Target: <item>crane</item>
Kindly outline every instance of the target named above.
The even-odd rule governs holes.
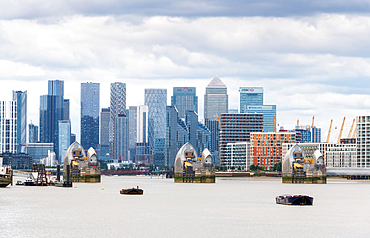
[[[278,132],[276,130],[276,116],[274,116],[274,132]]]
[[[351,138],[355,138],[356,134],[356,131],[357,127],[355,127],[355,129]]]
[[[355,120],[354,118],[349,132],[348,138],[351,138],[353,128],[355,121]]]
[[[331,121],[328,134],[327,139],[327,141],[325,142],[329,143],[331,131],[333,119],[331,119]]]
[[[297,119],[297,129],[299,129],[299,119]]]
[[[340,141],[343,129],[345,121],[345,117],[344,117],[340,132],[339,133],[337,144],[340,144]]]
[[[219,125],[219,129],[221,129],[221,123],[219,117],[220,116],[216,116],[213,118],[217,121],[218,120]]]
[[[311,128],[314,128],[314,117],[315,119],[314,115],[312,119],[312,124]]]

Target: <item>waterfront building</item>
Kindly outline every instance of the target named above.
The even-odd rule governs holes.
[[[25,153],[13,153],[8,152],[0,154],[0,161],[2,161],[2,165],[7,166],[11,166],[12,169],[27,169],[31,168],[32,164],[33,164],[33,160],[31,156]]]
[[[252,106],[248,105],[245,108],[244,113],[256,113],[263,114],[263,126],[264,132],[274,132],[275,127],[276,113],[276,105],[256,105]]]
[[[98,143],[99,145],[99,123],[100,101],[100,83],[93,83],[89,82],[87,83],[81,83],[81,93],[80,97],[81,107],[81,122],[80,126],[81,132],[80,137],[81,135],[81,143],[82,147],[87,148],[93,147],[95,150]]]
[[[155,148],[156,143],[156,139],[161,139],[165,140],[165,129],[166,117],[167,95],[167,89],[154,89],[145,89],[144,103],[148,108],[148,140],[150,148],[150,153],[154,153],[155,150],[158,151],[164,150],[164,148]],[[159,158],[162,158],[162,156],[156,157],[155,161],[157,164]],[[164,165],[164,155],[163,157],[163,161],[160,162],[160,164]],[[161,143],[157,142],[157,145],[161,145]]]
[[[357,148],[356,144],[346,144],[345,146],[341,147],[329,147],[325,154],[326,162],[326,166],[327,168],[338,167],[357,167]]]
[[[17,142],[17,101],[0,101],[0,153],[16,153],[17,151],[17,146],[16,148]]]
[[[357,155],[357,167],[370,167],[370,147],[368,146],[368,142],[370,139],[370,116],[357,116],[356,119],[356,133]]]
[[[179,115],[180,118],[185,118],[185,113],[187,110],[194,111],[198,114],[198,98],[196,95],[196,87],[173,87],[173,96],[171,96],[171,106],[175,106],[177,108]]]
[[[110,88],[110,112],[109,133],[109,151],[110,157],[111,159],[115,159],[118,157],[114,154],[117,149],[115,145],[115,140],[116,142],[114,131],[115,133],[115,125],[116,117],[118,117],[118,115],[126,115],[126,83],[116,82],[115,83],[111,83]],[[127,139],[125,139],[125,140],[127,144]]]
[[[68,99],[64,99],[63,104],[63,120],[70,120],[70,100]]]
[[[59,124],[59,120],[63,120],[64,104],[64,81],[60,80],[48,80],[48,95],[44,95],[40,96],[40,124],[39,122],[40,130],[40,142],[45,143],[53,143],[54,147],[54,151],[58,157],[59,157],[59,141],[58,143],[59,135],[58,128]],[[62,159],[58,158],[59,163]]]
[[[229,169],[235,169],[243,171],[245,170],[249,170],[250,164],[251,166],[250,151],[250,142],[237,142],[235,143],[227,143],[225,148],[225,152],[224,157],[225,155],[224,166],[225,166]]]
[[[30,155],[33,159],[35,162],[39,162],[42,158],[48,157],[48,151],[53,151],[54,146],[53,143],[28,143],[26,146],[26,153]]]
[[[247,111],[247,106],[253,106],[258,105],[260,106],[264,104],[263,99],[263,87],[241,87],[239,88],[240,96],[240,113],[246,113]]]
[[[60,164],[61,163],[63,163],[64,155],[71,144],[71,124],[70,120],[60,120],[59,123],[59,129],[58,127],[59,135],[59,150],[58,150],[60,154],[59,153],[59,158],[61,158]]]
[[[31,122],[29,125],[29,143],[39,142],[38,141],[38,126],[35,125]]]
[[[128,119],[125,115],[119,114],[116,118],[115,116],[115,121],[114,125],[115,125],[114,132],[114,136],[115,142],[114,140],[115,149],[114,153],[115,157],[114,160],[117,161],[128,161]]]
[[[220,121],[221,124],[219,140],[219,156],[220,166],[230,166],[227,162],[228,160],[225,154],[226,145],[229,143],[244,142],[250,142],[250,132],[263,132],[263,115],[255,113],[256,114],[240,113],[225,113],[221,114]]]
[[[209,130],[211,134],[210,141],[209,149],[212,155],[213,161],[213,162],[215,165],[219,165],[219,142],[220,124],[218,120],[212,119],[207,119],[207,118],[203,121],[205,121],[205,125]]]
[[[213,80],[207,85],[206,90],[204,97],[204,118],[210,119],[214,119],[216,116],[220,116],[223,113],[227,113],[228,111],[228,100],[227,87],[217,76],[213,78]]]
[[[295,139],[296,134],[293,132],[289,133],[285,132],[260,132],[256,133],[250,133],[250,152],[251,164],[257,165],[263,167],[267,170],[272,170],[275,164],[282,161],[282,159],[284,156],[282,148],[283,143],[291,143],[296,144],[296,137]]]
[[[17,126],[16,145],[16,149],[17,153],[20,153],[25,151],[25,146],[27,142],[27,95],[27,91],[21,92],[23,91],[13,91],[13,101],[16,101],[17,107]]]
[[[99,159],[100,157],[101,156],[105,156],[109,155],[109,133],[110,113],[110,109],[109,107],[107,108],[103,108],[101,109],[100,118],[100,150]]]
[[[310,131],[311,127],[309,126],[305,126],[307,127],[300,127],[300,128],[295,130],[295,131],[300,133],[300,138],[298,141],[298,137],[296,141],[298,143],[308,143],[312,142],[311,139],[311,129]]]

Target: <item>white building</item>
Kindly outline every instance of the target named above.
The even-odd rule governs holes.
[[[348,144],[343,147],[331,147],[327,150],[325,155],[326,161],[326,166],[327,168],[334,167],[357,167],[357,156],[356,145],[350,144]]]
[[[370,146],[369,142],[370,138],[370,116],[357,116],[356,119],[356,133],[357,155],[357,167],[370,167]]]
[[[225,163],[227,168],[230,169],[231,167],[235,167],[235,169],[248,170],[251,164],[250,147],[250,143],[248,142],[238,142],[236,143],[227,143],[226,147],[225,148]]]
[[[16,148],[17,126],[17,105],[16,101],[0,101],[0,153],[4,153],[7,152],[11,153],[15,153],[17,152]]]

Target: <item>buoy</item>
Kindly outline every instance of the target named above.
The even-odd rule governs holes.
[[[74,188],[77,188],[77,186],[74,186]]]
[[[104,188],[101,188],[101,190],[104,190]]]

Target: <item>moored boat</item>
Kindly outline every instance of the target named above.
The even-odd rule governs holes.
[[[16,184],[17,185],[23,185],[25,184],[21,181],[17,181]]]
[[[143,195],[143,191],[144,193],[143,189],[140,189],[138,185],[137,188],[132,187],[134,188],[124,189],[120,190],[120,194],[127,195]]]
[[[10,184],[12,183],[12,171],[9,167],[1,166],[0,169],[0,187],[6,187]]]
[[[281,195],[276,197],[276,202],[277,204],[290,205],[313,205],[313,197],[306,195]]]
[[[31,177],[28,177],[24,183],[24,186],[36,186],[36,184]]]

